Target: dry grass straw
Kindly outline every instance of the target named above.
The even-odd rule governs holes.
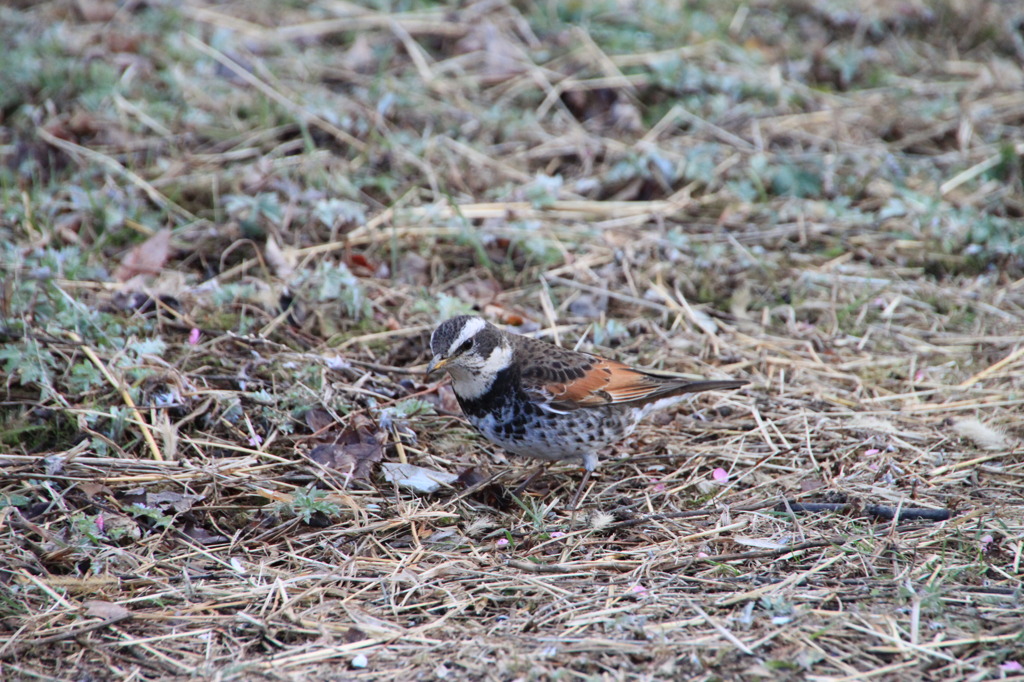
[[[281,68],[261,46],[314,45],[356,30],[398,50],[393,71],[412,78],[428,118],[460,109],[476,120],[538,87],[546,94],[529,115],[544,123],[514,134],[514,144],[473,147],[438,131],[424,155],[394,151],[423,175],[417,190],[338,238],[292,241],[296,263],[357,253],[386,262],[392,252],[430,252],[423,281],[365,278],[378,317],[392,328],[348,333],[329,349],[273,312],[260,311],[270,341],[207,329],[196,359],[151,360],[188,406],[174,415],[131,401],[111,352],[70,338],[46,340],[57,353],[87,355],[125,397],[130,413],[120,442],[90,429],[85,403],[66,401],[87,436],[108,440],[110,456],[98,456],[83,443],[63,451],[0,454],[0,496],[29,495],[38,506],[0,508],[0,572],[5,614],[0,629],[0,675],[7,679],[556,679],[931,679],[995,679],[1005,661],[1020,661],[1024,485],[1024,280],[997,275],[928,277],[929,264],[963,264],[922,235],[826,212],[820,203],[791,214],[781,198],[776,219],[730,194],[727,169],[783,147],[810,158],[842,153],[868,166],[911,153],[936,155],[939,193],[964,206],[1022,199],[997,183],[971,184],[998,163],[997,131],[1021,122],[1020,70],[1001,62],[935,61],[928,75],[893,86],[826,93],[783,75],[777,65],[738,63],[720,40],[661,52],[609,55],[581,28],[572,54],[542,64],[528,57],[543,43],[513,5],[499,2],[389,15],[344,3],[321,3],[324,13],[288,8],[281,23],[260,22],[257,10],[192,2],[181,9],[200,36],[214,26],[250,40],[232,57],[203,37],[186,36],[180,45],[218,63],[244,96],[276,103],[298,124],[327,134],[339,152],[292,155],[279,140],[289,125],[249,131],[215,151],[181,148],[179,175],[127,170],[113,150],[91,151],[41,133],[46,142],[109,173],[167,210],[180,244],[203,250],[209,224],[167,197],[217,177],[226,183],[296,168],[334,174],[357,168],[378,152],[310,107],[320,90]],[[501,508],[482,495],[414,495],[381,480],[351,485],[303,457],[314,441],[301,422],[288,429],[261,418],[251,393],[296,391],[344,425],[436,387],[408,371],[422,364],[432,314],[416,307],[426,291],[476,303],[489,315],[532,318],[566,345],[581,337],[609,318],[628,324],[628,333],[596,350],[665,369],[750,379],[745,391],[697,398],[688,409],[649,424],[607,453],[582,501],[588,517],[571,529],[564,506],[580,476],[572,467],[554,467],[516,504]],[[637,134],[578,120],[569,95],[617,91],[626,104],[652,90],[655,74],[633,70],[677,55],[726,79],[773,82],[796,103],[709,122],[679,105]],[[546,169],[589,177],[610,171],[602,162],[655,145],[673,163],[708,141],[728,148],[708,180],[659,190],[657,180],[631,180],[605,198],[569,186],[549,205],[484,192],[503,183],[524,184]],[[528,469],[472,435],[457,416],[443,411],[408,422],[417,439],[390,430],[392,457],[456,474],[474,465],[514,486]],[[525,224],[557,252],[556,262],[509,268],[501,291],[480,294],[479,282],[491,279],[473,257],[493,245],[523,238]],[[948,522],[885,521],[858,514],[790,514],[785,504],[807,501],[951,510]],[[933,117],[902,98],[904,88],[922,98],[959,93],[977,112],[978,142],[947,153],[936,148],[964,125],[958,111]],[[358,85],[368,77],[329,50],[309,52],[301,70],[311,82],[341,73]],[[231,259],[214,280],[218,285],[267,277],[263,253]],[[336,511],[308,522],[283,511],[314,483]],[[441,57],[435,47],[473,35],[483,21],[503,47]],[[126,533],[117,541],[84,539],[81,525],[97,519]],[[183,337],[197,323],[187,308],[166,318],[163,331]],[[864,202],[885,203],[895,190],[881,181],[864,189]],[[298,367],[320,367],[322,391],[299,384]],[[157,507],[166,525],[140,515],[126,500]],[[112,294],[69,281],[98,306]],[[218,111],[196,81],[196,105]],[[354,99],[337,115],[364,115]],[[270,360],[293,370],[261,374]],[[386,137],[395,123],[371,116]],[[673,257],[681,232],[690,251]]]

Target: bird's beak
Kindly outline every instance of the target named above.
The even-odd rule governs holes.
[[[426,374],[429,375],[441,369],[447,365],[449,361],[447,358],[443,358],[439,355],[436,355],[429,363],[426,370]]]

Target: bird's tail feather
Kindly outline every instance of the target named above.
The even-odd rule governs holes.
[[[715,390],[726,390],[739,388],[750,383],[742,380],[706,380],[686,383],[679,386],[669,391],[669,393],[675,394],[694,393]]]

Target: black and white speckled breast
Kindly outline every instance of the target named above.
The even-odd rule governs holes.
[[[550,411],[531,401],[520,385],[513,366],[499,373],[489,391],[478,399],[466,400],[456,394],[467,418],[486,438],[515,454],[551,461],[592,456],[595,451],[628,435],[636,424],[636,408],[620,405],[613,405],[562,412]]]

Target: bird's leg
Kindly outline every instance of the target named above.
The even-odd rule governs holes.
[[[598,463],[598,459],[596,453],[587,453],[583,458],[583,464],[585,471],[584,475],[577,489],[570,506],[571,514],[569,528],[572,529],[578,509],[578,503],[588,482],[592,472],[596,467]]]
[[[577,504],[586,485],[591,474],[591,470],[586,470],[570,505],[571,511],[569,526],[570,531],[573,529],[578,508]]]
[[[577,504],[585,488],[591,474],[591,470],[586,470],[573,498],[570,507],[570,508],[574,514],[577,510]]]

